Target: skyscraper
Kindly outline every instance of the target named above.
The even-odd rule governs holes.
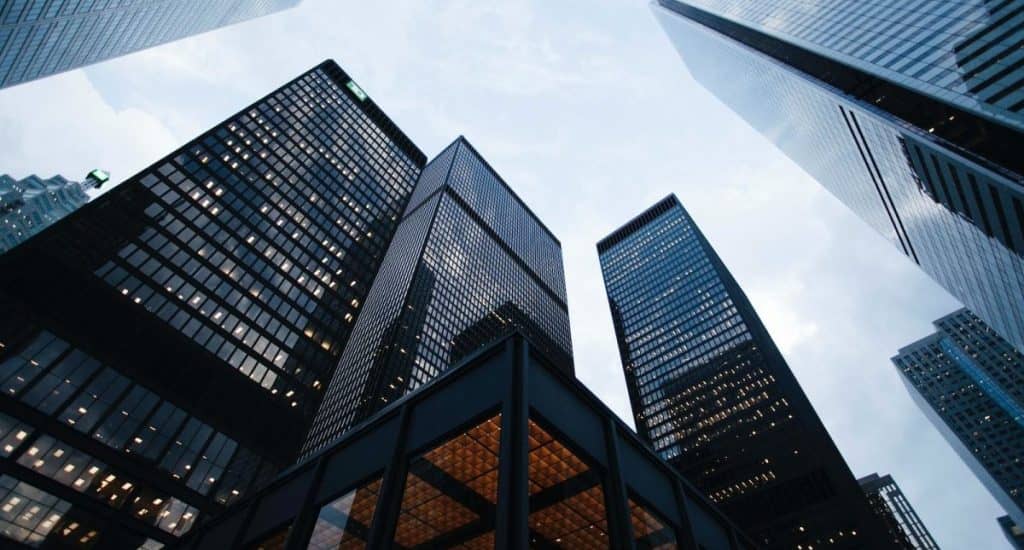
[[[33,175],[17,181],[9,175],[0,175],[0,254],[18,245],[88,202],[89,198],[87,191],[100,186],[108,180],[110,176],[101,170],[93,170],[83,182],[70,181],[58,175],[46,180]]]
[[[271,484],[197,530],[181,545],[182,550],[261,549],[455,549],[478,550],[562,549],[569,550],[752,550],[758,547],[712,503],[639,440],[634,433],[575,378],[533,352],[533,344],[517,333],[484,346],[459,364],[406,397],[392,403],[276,479]]]
[[[168,543],[191,528],[199,517],[215,514],[294,461],[317,408],[426,158],[335,63],[329,60],[224,121],[0,258],[0,503],[0,534],[21,542],[97,540],[105,547],[134,548],[146,540]]]
[[[0,89],[87,65],[296,6],[300,0],[131,0],[118,2],[65,0],[15,0],[0,3]]]
[[[1024,530],[1019,526],[1008,516],[1002,516],[997,519],[998,522],[1012,548],[1019,550],[1024,550]]]
[[[460,137],[425,167],[374,284],[330,385],[305,447],[305,455],[325,446],[354,424],[446,371],[450,365],[480,346],[514,329],[524,332],[551,361],[567,372],[572,372],[571,345],[560,243],[466,140]]]
[[[939,550],[939,547],[924,524],[899,487],[890,475],[871,474],[857,480],[874,511],[885,523],[892,539],[898,547],[907,550]]]
[[[605,238],[597,245],[637,431],[666,459],[714,501],[758,542],[768,548],[889,548],[883,525],[872,514],[865,497],[785,361],[741,289],[678,200],[670,195]]]
[[[1019,0],[994,1],[890,0],[820,4],[790,0],[658,0],[653,9],[695,79],[754,127],[933,278],[1013,344],[1024,351],[1024,231],[1024,159],[1011,144],[1024,143],[1024,39],[1017,30],[1022,4]]]
[[[892,359],[913,399],[972,471],[1018,525],[1024,525],[1024,398],[1024,356],[968,310],[963,309],[935,321],[937,332],[905,347]]]

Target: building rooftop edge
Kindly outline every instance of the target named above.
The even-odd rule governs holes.
[[[895,356],[890,359],[895,360],[905,355],[915,351],[924,346],[935,342],[943,337],[942,331],[937,331],[910,343],[900,348]]]
[[[403,151],[411,157],[422,168],[427,162],[427,156],[415,143],[371,97],[360,98],[348,86],[349,81],[361,88],[351,76],[332,58],[328,58],[309,71],[303,72],[301,76],[318,69],[323,70],[337,82],[342,90],[356,100],[356,104],[388,134]]]
[[[617,228],[596,243],[599,253],[602,253],[638,230],[649,222],[639,223],[644,217],[659,209],[667,209],[674,205],[681,207],[681,203],[674,193],[671,193],[655,203]]]
[[[933,325],[938,326],[938,324],[948,319],[961,315],[965,313],[973,313],[966,307],[961,307],[956,310],[941,317],[933,321]]]
[[[550,236],[561,249],[561,243],[559,239],[533,211],[529,206],[491,165],[488,161],[464,135],[460,134],[452,143],[460,143],[466,145],[469,149],[484,165],[506,189],[517,203],[534,219],[542,230]],[[441,150],[443,151],[448,149],[450,145]]]

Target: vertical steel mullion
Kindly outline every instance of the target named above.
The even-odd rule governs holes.
[[[679,524],[680,530],[677,534],[678,542],[682,550],[697,550],[698,546],[693,526],[692,518],[689,514],[689,508],[690,506],[685,488],[677,477],[673,476],[672,481],[672,486],[680,513]]]
[[[618,439],[618,432],[614,419],[609,416],[604,420],[604,429],[605,447],[609,466],[606,486],[608,490],[606,495],[609,532],[609,537],[612,548],[620,548],[624,550],[635,550],[635,544],[630,517],[626,487],[622,475]]]
[[[310,486],[299,506],[299,510],[293,522],[284,547],[288,550],[301,550],[305,548],[311,536],[315,521],[319,514],[319,509],[316,505],[315,497],[321,485],[328,460],[328,454],[323,454],[317,459]]]
[[[367,548],[390,548],[392,544],[392,535],[396,529],[399,517],[404,483],[407,469],[406,444],[411,417],[411,408],[416,404],[408,402],[401,406],[399,417],[399,428],[394,448],[391,456],[390,463],[386,465],[382,484],[375,513],[371,523]]]
[[[230,548],[241,548],[245,540],[245,536],[251,524],[257,508],[262,499],[253,499],[246,507],[243,513],[244,515],[242,522],[234,536]],[[202,545],[202,538],[198,538],[195,542],[195,548],[200,548]],[[208,530],[203,534],[209,534]]]
[[[744,550],[744,547],[740,544],[739,536],[734,526],[730,525],[729,528],[729,533],[730,545],[733,550]]]
[[[506,341],[504,354],[511,365],[509,372],[509,389],[502,404],[501,437],[499,453],[499,485],[495,536],[497,550],[514,550],[528,547],[528,524],[529,506],[528,483],[528,405],[526,388],[529,356],[528,344],[519,336]]]

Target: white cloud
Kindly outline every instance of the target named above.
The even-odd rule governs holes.
[[[171,151],[178,142],[155,116],[137,108],[113,109],[100,95],[80,70],[0,90],[0,170],[19,178],[29,174],[37,174],[44,177],[59,174],[71,179],[82,179],[92,168],[103,168],[112,173],[112,182],[119,182]]]
[[[801,315],[794,309],[793,304],[799,301],[804,290],[802,281],[793,278],[789,283],[761,291],[755,290],[751,292],[750,298],[763,322],[771,328],[771,336],[783,354],[787,355],[794,351],[796,347],[813,339],[819,332],[819,324]]]
[[[396,0],[389,2],[306,0],[296,9],[102,64],[88,70],[89,80],[72,73],[0,92],[0,171],[77,174],[96,166],[109,167],[120,179],[327,57],[335,58],[430,156],[460,134],[466,135],[563,242],[578,377],[627,421],[629,406],[594,246],[596,241],[666,194],[675,191],[749,295],[854,472],[892,471],[944,547],[991,547],[1003,544],[992,502],[908,399],[888,360],[897,348],[926,333],[930,322],[956,304],[812,180],[693,82],[643,3],[632,0],[585,0],[501,2]]]

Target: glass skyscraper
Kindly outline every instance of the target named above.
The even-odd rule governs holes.
[[[425,157],[338,66],[329,60],[257,101],[0,258],[0,535],[37,546],[78,542],[116,548],[172,542],[203,518],[217,513],[293,463],[425,161]]]
[[[902,348],[892,360],[900,373],[911,397],[1017,525],[1024,525],[1024,398],[1024,357],[974,314],[964,309],[935,321],[937,333]]]
[[[365,419],[389,403],[432,380],[482,345],[515,329],[523,332],[550,361],[567,372],[572,372],[571,343],[560,243],[466,140],[460,137],[425,166],[376,280],[329,387],[305,447],[304,456],[325,446],[353,425]]]
[[[1024,550],[1024,530],[1019,526],[1008,516],[1002,516],[997,519],[997,521],[1005,535],[1012,548],[1019,550]]]
[[[18,245],[88,202],[89,198],[87,191],[103,184],[110,177],[101,170],[95,170],[82,182],[70,181],[58,175],[45,180],[34,175],[18,180],[8,175],[0,175],[0,254]]]
[[[598,243],[597,247],[638,433],[765,548],[891,548],[891,543],[835,445],[743,292],[678,200],[670,195]]]
[[[8,0],[0,3],[0,88],[14,85],[94,63],[295,6],[301,0]]]
[[[939,550],[939,547],[903,492],[890,475],[871,474],[858,480],[874,511],[886,523],[891,537],[898,547],[905,550]]]
[[[658,0],[653,9],[695,79],[759,131],[952,294],[1020,349],[1024,349],[1024,232],[1024,159],[1015,145],[1024,141],[1024,37],[1019,30],[1024,6],[1020,0],[987,1],[898,0],[817,3],[788,0]]]

